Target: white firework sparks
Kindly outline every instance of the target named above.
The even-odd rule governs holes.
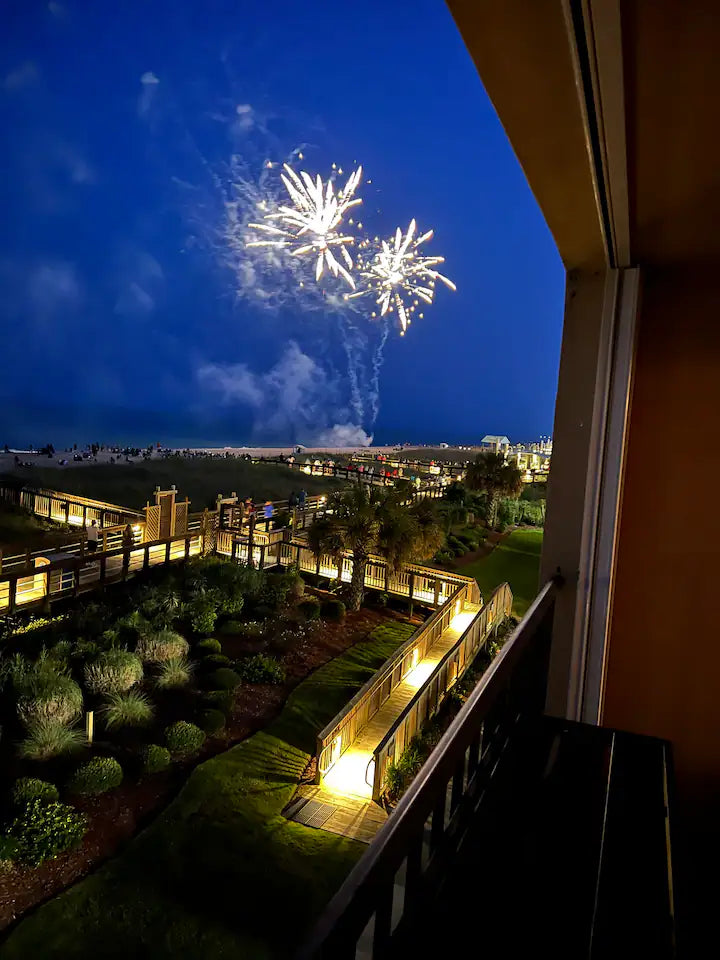
[[[286,250],[293,256],[317,255],[315,277],[318,282],[327,268],[335,277],[341,276],[355,290],[355,283],[350,271],[353,267],[353,261],[347,248],[355,242],[354,236],[339,232],[342,222],[349,209],[363,202],[354,196],[363,174],[360,166],[348,179],[344,188],[336,192],[331,178],[324,182],[318,174],[315,180],[304,170],[298,174],[286,163],[281,178],[293,205],[282,205],[265,216],[262,223],[249,223],[248,227],[266,235],[264,239],[245,241],[248,247],[272,247]]]
[[[456,285],[434,268],[445,261],[443,257],[426,256],[418,252],[420,246],[433,237],[433,230],[428,231],[416,238],[416,222],[413,218],[404,236],[399,227],[391,241],[381,241],[379,248],[368,241],[363,241],[357,267],[363,282],[361,288],[347,297],[351,298],[371,294],[376,295],[376,303],[380,309],[380,317],[396,311],[401,325],[401,335],[403,335],[421,301],[428,304],[433,302],[436,281],[440,280],[451,290],[456,290]],[[366,255],[361,250],[370,250]]]

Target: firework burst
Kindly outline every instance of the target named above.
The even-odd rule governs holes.
[[[355,293],[345,295],[350,298],[373,294],[381,316],[397,311],[402,336],[421,302],[432,304],[436,285],[438,280],[454,291],[457,286],[434,268],[445,261],[443,257],[427,256],[419,252],[420,246],[434,236],[432,230],[416,237],[417,223],[413,218],[405,234],[398,228],[393,238],[379,242],[366,240],[361,243],[356,268],[362,283]]]
[[[363,201],[354,197],[362,175],[361,166],[348,178],[345,187],[336,192],[332,178],[324,182],[318,174],[314,180],[305,170],[297,174],[286,162],[281,179],[293,205],[285,204],[266,214],[262,222],[248,224],[249,228],[263,234],[262,239],[245,241],[248,247],[269,247],[286,250],[293,257],[316,256],[315,278],[318,282],[327,268],[335,277],[341,276],[354,290],[356,284],[351,274],[353,262],[347,247],[356,241],[352,235],[341,232],[342,221],[349,210]]]

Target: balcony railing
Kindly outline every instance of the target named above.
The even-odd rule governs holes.
[[[521,624],[512,634],[442,738],[379,835],[328,906],[299,956],[299,960],[346,960],[360,956],[374,959],[401,955],[394,952],[407,931],[425,920],[448,862],[452,859],[504,752],[509,748],[518,725],[543,713],[556,583],[550,582],[543,587]]]

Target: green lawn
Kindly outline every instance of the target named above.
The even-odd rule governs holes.
[[[411,625],[393,623],[377,627],[369,638],[321,668],[294,690],[280,716],[270,727],[196,769],[181,792],[158,820],[130,843],[125,852],[23,921],[0,949],[3,960],[135,957],[252,960],[291,956],[303,934],[366,848],[360,843],[286,821],[281,815],[314,749],[316,734],[412,631]]]
[[[519,529],[514,531],[487,556],[459,568],[463,575],[475,577],[484,596],[488,597],[499,584],[508,581],[513,592],[513,615],[522,618],[538,591],[540,556],[543,539],[543,531],[538,529]]]
[[[156,486],[167,489],[174,483],[181,498],[189,496],[192,510],[198,511],[213,505],[219,492],[228,497],[233,491],[244,498],[250,495],[256,502],[287,499],[290,493],[304,488],[308,494],[322,494],[343,487],[344,483],[335,479],[310,476],[277,464],[253,464],[238,459],[208,458],[186,459],[179,457],[147,462],[69,466],[64,468],[32,467],[15,474],[28,486],[39,486],[98,499],[141,510],[152,496]]]

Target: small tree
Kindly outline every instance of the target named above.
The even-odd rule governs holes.
[[[359,610],[363,602],[366,565],[372,553],[377,552],[386,558],[391,569],[398,570],[403,563],[418,556],[424,557],[433,554],[442,541],[443,534],[439,528],[431,505],[421,501],[408,507],[402,503],[402,494],[394,490],[380,490],[359,485],[333,496],[329,504],[330,512],[315,520],[308,530],[308,543],[316,556],[328,555],[338,559],[344,550],[353,552],[353,567],[347,604],[351,610]]]
[[[501,497],[517,497],[522,489],[522,474],[518,467],[506,461],[503,454],[491,452],[480,452],[474,462],[469,466],[466,479],[467,486],[471,489],[485,491],[490,502],[489,519],[490,525],[494,527],[497,521],[498,502]]]

